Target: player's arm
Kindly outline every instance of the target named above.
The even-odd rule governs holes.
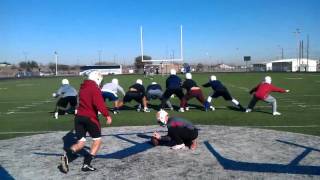
[[[125,94],[124,90],[121,86],[117,85],[117,90],[120,91],[124,96]]]
[[[250,95],[251,94],[257,90],[260,85],[261,84],[258,85],[249,91]]]
[[[95,106],[102,115],[106,118],[107,124],[111,124],[112,123],[112,119],[108,111],[108,109],[105,105],[105,102],[103,101],[103,97],[102,97],[100,89],[95,89],[95,91],[93,93],[93,102]]]
[[[201,86],[206,87],[210,87],[211,86],[210,82],[204,84]]]
[[[284,93],[287,92],[285,89],[277,87],[273,85],[271,85],[271,90],[274,92]]]

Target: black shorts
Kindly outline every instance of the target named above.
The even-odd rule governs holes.
[[[227,91],[229,90],[225,90],[221,91],[216,91],[210,96],[213,98],[217,98],[221,96],[227,101],[229,101],[233,99],[229,92]]]
[[[171,96],[172,95],[174,94],[181,100],[183,97],[184,96],[182,88],[179,88],[175,89],[166,89],[166,90],[163,95],[164,100],[165,99],[169,99]]]
[[[71,107],[76,107],[77,105],[77,96],[68,96],[66,97],[60,98],[57,103],[57,106],[61,107],[66,108],[69,103]]]
[[[101,130],[99,122],[97,124],[91,121],[90,118],[84,116],[80,116],[78,115],[76,116],[75,117],[75,130],[77,139],[79,140],[86,137],[86,133],[88,132],[91,137],[94,138],[100,138],[101,136]]]
[[[123,99],[123,101],[124,103],[129,102],[133,100],[135,100],[137,102],[142,103],[142,101],[143,97],[144,97],[142,93],[138,92],[137,92],[130,91],[126,93]]]

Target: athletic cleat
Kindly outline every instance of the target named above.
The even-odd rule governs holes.
[[[115,110],[114,109],[113,114],[119,114],[121,113],[117,110]]]
[[[144,108],[144,112],[150,112],[150,109],[146,108],[145,110]]]
[[[278,116],[282,114],[279,112],[273,112],[273,116]]]
[[[211,111],[215,111],[215,108],[212,106],[210,106]]]
[[[252,109],[249,109],[249,108],[244,111],[247,113],[248,113],[252,111]]]
[[[178,144],[180,145],[176,145],[172,147],[170,148],[174,150],[184,149],[185,148],[185,144]]]
[[[189,107],[186,107],[185,110],[188,111],[189,111]]]
[[[98,170],[90,165],[84,164],[83,165],[81,169],[81,170],[86,172],[90,171],[94,171]]]
[[[57,119],[58,119],[58,117],[59,113],[57,112],[54,113],[54,118]]]
[[[170,110],[173,111],[174,109],[175,108],[171,107]]]
[[[62,157],[61,155],[61,171],[65,173],[68,173],[69,169],[68,162],[68,158],[66,154],[65,153]]]
[[[135,111],[140,112],[141,110],[141,108],[139,108]]]
[[[180,108],[179,111],[180,112],[184,112],[184,108]]]

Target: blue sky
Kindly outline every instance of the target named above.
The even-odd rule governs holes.
[[[44,63],[53,62],[53,52],[58,51],[60,62],[66,64],[90,64],[98,61],[100,52],[100,59],[104,61],[114,61],[127,64],[132,63],[134,58],[140,54],[140,24],[144,30],[144,52],[155,59],[175,56],[178,57],[180,53],[179,45],[180,25],[183,25],[184,37],[184,57],[186,62],[194,62],[215,63],[219,62],[243,64],[242,58],[245,54],[252,56],[253,61],[262,61],[281,57],[281,48],[283,48],[285,57],[297,57],[297,38],[293,32],[299,27],[301,32],[300,37],[306,45],[307,33],[310,38],[310,57],[320,59],[320,0],[180,0],[0,0],[0,61],[16,63],[26,59]]]

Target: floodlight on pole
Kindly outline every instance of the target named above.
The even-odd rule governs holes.
[[[57,51],[54,52],[55,58],[55,74],[57,77],[58,73],[58,55]]]

